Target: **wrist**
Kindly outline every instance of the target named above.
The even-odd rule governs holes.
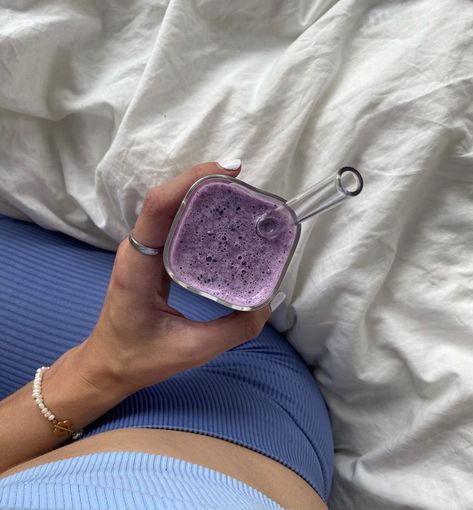
[[[67,362],[69,369],[74,372],[80,384],[87,387],[97,395],[97,398],[104,401],[118,402],[137,391],[129,386],[123,373],[122,367],[114,363],[114,359],[107,357],[98,350],[93,342],[89,338],[81,344],[67,353],[68,357]]]
[[[44,375],[42,383],[44,403],[56,417],[58,420],[71,419],[75,430],[80,430],[104,414],[132,393],[125,390],[123,385],[117,384],[113,373],[102,360],[94,357],[92,353],[84,343],[66,352],[56,361]]]

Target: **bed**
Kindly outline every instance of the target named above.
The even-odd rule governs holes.
[[[271,319],[311,366],[329,406],[335,437],[336,465],[330,510],[473,509],[473,256],[473,3],[468,0],[339,0],[194,0],[145,1],[0,0],[0,214],[26,219],[102,248],[114,249],[132,227],[147,189],[202,161],[237,158],[243,159],[242,180],[289,199],[346,164],[360,169],[366,181],[363,193],[355,200],[304,224],[301,240],[282,287],[288,298]]]

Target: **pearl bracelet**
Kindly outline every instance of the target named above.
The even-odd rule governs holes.
[[[44,403],[41,387],[42,387],[42,379],[44,372],[50,368],[44,366],[37,369],[36,372],[33,384],[33,390],[32,395],[35,402],[40,410],[41,414],[53,425],[53,434],[59,436],[69,434],[74,441],[78,439],[83,435],[83,430],[76,432],[74,431],[72,420],[68,419],[62,420],[57,420],[55,415],[48,409]]]

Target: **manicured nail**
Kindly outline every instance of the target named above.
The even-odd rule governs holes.
[[[229,160],[221,161],[217,162],[217,165],[223,169],[229,171],[233,171],[238,170],[241,166],[241,160],[239,159],[235,159],[233,160]]]
[[[278,292],[270,303],[270,306],[271,312],[274,312],[282,303],[285,299],[286,298],[286,294],[284,292],[280,291],[281,292]]]

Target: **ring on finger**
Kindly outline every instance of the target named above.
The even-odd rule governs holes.
[[[131,231],[128,238],[131,245],[134,248],[141,253],[145,255],[149,255],[151,256],[158,255],[162,253],[164,247],[155,248],[147,246],[141,243],[135,239],[133,235],[133,231]]]

